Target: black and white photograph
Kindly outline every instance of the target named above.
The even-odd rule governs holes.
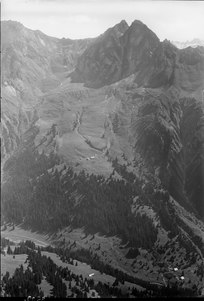
[[[1,268],[0,297],[19,298],[25,301],[37,301],[56,298],[159,298],[204,297],[204,1],[111,0],[1,0],[1,230]]]

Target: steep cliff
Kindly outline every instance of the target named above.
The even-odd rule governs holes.
[[[83,52],[91,41],[91,39],[80,40],[60,39],[50,37],[39,31],[34,31],[24,27],[21,23],[10,21],[4,21],[1,23],[2,35],[2,123],[2,157],[8,157],[14,150],[19,143],[22,135],[36,118],[36,108],[42,100],[42,94],[59,86],[63,80],[75,66],[78,58]]]
[[[98,38],[86,50],[79,60],[74,71],[71,76],[73,82],[82,82],[91,87],[101,87],[115,82],[135,73],[135,81],[138,85],[152,88],[173,86],[191,92],[197,89],[202,89],[203,85],[204,61],[204,52],[202,46],[195,49],[189,47],[181,51],[167,40],[160,42],[157,36],[145,25],[141,22],[136,20],[132,23],[130,27],[126,26],[124,31],[118,36],[115,34],[114,27]]]

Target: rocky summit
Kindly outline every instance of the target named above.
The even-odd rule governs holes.
[[[64,262],[72,257],[76,260],[79,268],[82,260],[95,269],[89,278],[98,272],[114,279],[114,286],[110,287],[101,280],[96,284],[87,282],[99,296],[201,296],[203,292],[204,268],[204,46],[179,49],[167,40],[162,41],[141,21],[135,20],[130,26],[123,20],[96,38],[77,40],[52,38],[39,31],[33,31],[14,21],[1,21],[2,35],[2,129],[1,133],[2,175],[1,221],[2,231],[8,237],[5,227],[12,223],[17,229],[32,230],[49,236],[52,247],[33,253],[32,258],[36,258],[43,252],[53,254],[57,253]],[[45,281],[53,285],[53,296],[58,296],[56,282],[44,272]],[[29,256],[33,246],[28,243],[19,247]],[[63,279],[62,270],[55,267],[58,277]],[[9,291],[5,277],[5,290]],[[82,283],[77,279],[78,289]]]

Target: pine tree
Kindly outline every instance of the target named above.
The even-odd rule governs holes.
[[[12,254],[13,254],[12,250],[10,246],[10,244],[7,249],[7,254],[11,255]]]

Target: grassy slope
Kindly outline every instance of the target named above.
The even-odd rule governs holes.
[[[90,266],[85,263],[81,262],[77,260],[74,260],[74,265],[62,262],[59,257],[59,256],[53,253],[51,253],[43,251],[42,254],[46,256],[51,258],[56,265],[63,267],[68,267],[74,274],[83,276],[83,278],[92,278],[88,276],[91,274],[95,274],[91,277],[93,277],[93,280],[97,282],[100,281],[107,284],[112,285],[116,278],[109,275],[103,273],[103,274],[96,270],[91,268]],[[136,287],[139,290],[145,290],[140,286],[126,281],[124,284],[124,288],[128,286],[132,288],[132,287]],[[77,267],[76,265],[77,262]]]
[[[11,277],[13,275],[17,267],[20,267],[21,263],[23,266],[25,270],[27,267],[27,263],[25,263],[27,256],[26,254],[15,255],[15,258],[13,258],[13,255],[10,255],[6,254],[5,256],[1,254],[1,275],[6,275],[4,274],[8,271]]]
[[[126,103],[127,109],[124,115],[124,104],[125,100],[122,95],[122,90],[119,86],[120,94],[113,94],[114,89],[119,89],[116,85],[95,90],[86,88],[81,84],[73,84],[69,82],[69,79],[65,79],[57,88],[51,90],[43,95],[41,105],[37,108],[39,119],[36,124],[41,129],[35,140],[35,144],[38,145],[43,137],[53,124],[57,125],[57,132],[56,140],[57,144],[56,149],[59,155],[70,165],[76,170],[84,170],[90,173],[101,174],[107,176],[113,171],[112,166],[108,160],[106,155],[108,150],[111,156],[115,157],[116,154],[120,156],[125,153],[127,158],[133,158],[133,154],[128,139],[128,131],[131,118],[132,108],[132,104]],[[112,124],[112,119],[117,111],[124,124],[119,128],[113,129]],[[121,128],[125,128],[123,132],[120,131]],[[44,146],[39,146],[40,151]]]
[[[70,247],[75,240],[77,248],[81,248],[89,249],[98,255],[104,263],[110,264],[112,266],[132,275],[142,279],[163,284],[163,275],[174,267],[179,267],[178,276],[183,272],[185,277],[184,286],[189,287],[189,281],[191,281],[191,287],[194,283],[199,287],[202,285],[196,273],[197,267],[197,263],[186,266],[185,256],[188,256],[183,248],[180,248],[175,239],[166,241],[166,247],[163,251],[158,260],[165,262],[166,267],[161,269],[157,266],[157,261],[152,253],[149,253],[145,250],[139,248],[140,254],[135,258],[129,259],[125,257],[129,249],[126,245],[124,245],[118,237],[109,237],[103,236],[97,233],[94,236],[90,235],[86,236],[83,229],[71,229],[68,227],[51,236],[22,229],[16,225],[15,230],[11,231],[11,227],[2,232],[2,236],[14,241],[18,242],[21,240],[31,240],[38,245],[45,245],[50,244],[62,247],[62,242],[65,238],[65,243],[64,247]],[[70,269],[75,273],[79,273],[86,277],[93,272],[102,282],[103,278],[99,272],[93,271],[88,265],[78,262],[78,267],[70,265]],[[54,254],[47,254],[59,265],[65,264]],[[143,211],[147,210],[147,214],[151,214],[153,213],[144,206]],[[109,276],[105,278],[110,282],[113,277]],[[160,240],[158,236],[157,244],[162,245]],[[11,263],[13,257],[9,256],[9,260]],[[172,264],[172,255],[174,259]],[[176,278],[177,273],[174,273]],[[98,248],[100,243],[100,249]]]
[[[92,250],[95,253],[106,263],[118,268],[124,272],[134,275],[138,274],[138,271],[134,272],[131,267],[134,259],[127,259],[125,256],[130,248],[124,245],[118,237],[109,237],[103,236],[99,234],[95,234],[95,236],[89,235],[84,239],[85,235],[82,229],[74,229],[70,231],[69,227],[63,230],[64,231],[59,231],[56,235],[50,236],[22,229],[16,225],[15,230],[11,231],[8,226],[8,230],[2,232],[2,236],[13,241],[18,242],[22,240],[32,240],[36,245],[45,246],[49,244],[56,245],[60,245],[64,237],[65,239],[65,247],[69,247],[75,240],[78,248],[79,247]],[[138,276],[147,280],[158,281],[157,273],[151,275],[147,274],[145,270],[141,270],[140,274]],[[144,265],[143,260],[148,266],[149,258],[144,259],[142,255],[137,258],[142,261],[138,265],[138,269],[140,269],[142,263]],[[101,249],[97,250],[100,243]]]
[[[33,232],[29,230],[26,230],[22,228],[19,226],[15,226],[15,230],[11,230],[12,228],[8,226],[6,230],[2,231],[1,229],[1,236],[6,238],[17,243],[23,240],[31,240],[37,245],[42,246],[46,246],[50,244],[49,236],[45,234],[40,234],[36,232]]]
[[[90,89],[83,88],[80,84],[77,87],[76,84],[70,84],[65,82],[65,83],[57,89],[55,89],[44,95],[42,104],[39,108],[39,116],[40,118],[37,123],[40,127],[40,132],[35,142],[37,144],[49,128],[52,123],[56,123],[58,132],[57,141],[57,148],[59,155],[63,157],[65,161],[71,163],[74,167],[76,163],[82,168],[90,172],[98,173],[99,169],[102,174],[108,175],[112,170],[111,165],[107,160],[102,151],[95,149],[97,148],[101,149],[106,148],[107,142],[105,138],[101,138],[104,132],[104,126],[107,116],[106,108],[103,107],[103,101],[105,98],[105,92],[102,90],[96,93]],[[89,158],[94,156],[94,158],[90,160]],[[87,143],[89,140],[91,144]]]
[[[43,251],[42,254],[47,256],[51,258],[58,266],[67,267],[76,275],[81,275],[85,278],[89,278],[89,274],[94,273],[93,279],[97,282],[100,281],[104,283],[112,285],[115,280],[115,278],[109,275],[103,274],[96,270],[91,268],[88,264],[75,260],[73,265],[67,263],[63,263],[60,259],[58,255],[51,253]],[[19,226],[15,226],[15,228],[13,231],[8,225],[7,230],[2,231],[2,236],[18,244],[21,240],[31,240],[37,245],[41,246],[45,246],[52,243],[52,239],[47,237],[49,236],[41,234],[20,228]],[[5,256],[1,256],[1,272],[3,276],[8,270],[11,276],[14,273],[15,269],[22,264],[25,270],[27,266],[25,262],[27,255],[24,254],[20,255],[15,255],[15,259],[12,255],[7,255]],[[52,287],[44,278],[39,286],[44,293],[45,296],[49,297]],[[126,291],[128,286],[132,289],[133,286],[139,290],[144,290],[144,288],[138,285],[130,283],[126,281],[121,287],[122,291]],[[82,231],[79,230],[75,232],[69,234],[76,238],[76,233],[81,235]],[[106,238],[96,235],[96,239],[94,241],[102,240]],[[68,297],[69,295],[69,289],[68,285],[69,283],[65,281],[67,287]],[[55,244],[61,240],[58,237],[57,241],[53,241]],[[91,297],[92,291],[89,292],[89,297]],[[97,296],[96,292],[93,290],[96,296]],[[79,240],[77,243],[80,244]],[[77,266],[75,265],[77,261]],[[111,240],[111,238],[108,239]],[[74,283],[71,284],[74,285]]]

